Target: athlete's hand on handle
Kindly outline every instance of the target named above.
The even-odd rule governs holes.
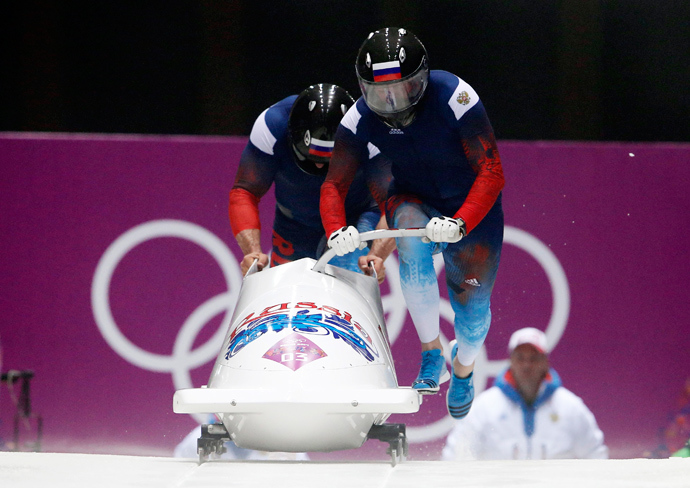
[[[247,272],[255,260],[258,260],[258,272],[268,265],[269,259],[267,255],[259,252],[251,252],[244,256],[240,264],[242,275],[246,275]]]
[[[430,220],[425,229],[426,238],[422,239],[426,242],[445,242],[454,243],[460,241],[466,234],[465,222],[461,219],[457,219],[449,217],[435,217]]]
[[[332,233],[327,242],[329,248],[334,250],[338,256],[342,256],[346,254],[354,251],[357,249],[361,249],[366,246],[366,243],[361,243],[358,230],[353,226],[347,226],[349,227],[344,227]]]
[[[382,284],[385,279],[385,268],[383,259],[374,255],[370,254],[365,256],[360,256],[358,262],[359,267],[366,276],[372,276],[375,271],[379,285]]]

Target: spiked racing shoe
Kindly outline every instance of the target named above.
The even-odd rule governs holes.
[[[461,419],[467,416],[470,410],[474,397],[473,372],[466,378],[460,378],[452,374],[450,385],[447,394],[447,407],[450,415],[456,419]],[[451,353],[451,366],[457,354],[457,343],[454,339],[451,343],[452,348]]]
[[[438,392],[441,384],[447,382],[450,378],[450,374],[446,365],[445,359],[440,350],[435,349],[422,352],[422,358],[420,371],[416,380],[412,383],[412,387],[422,394],[434,394]]]

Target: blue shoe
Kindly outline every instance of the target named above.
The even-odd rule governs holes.
[[[466,378],[459,378],[453,373],[447,395],[447,406],[449,414],[456,419],[461,419],[466,417],[470,410],[474,397],[473,372]],[[457,342],[452,340],[451,364],[457,354]]]
[[[423,394],[433,394],[438,392],[441,384],[447,382],[450,378],[450,374],[446,365],[446,361],[440,350],[435,349],[422,352],[422,358],[420,371],[417,378],[412,384],[412,388]]]

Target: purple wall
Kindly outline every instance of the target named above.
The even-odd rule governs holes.
[[[2,369],[33,369],[32,392],[33,410],[44,417],[44,451],[168,454],[195,423],[190,417],[171,413],[172,395],[176,387],[205,384],[215,357],[211,340],[224,315],[219,305],[237,294],[237,249],[227,220],[227,199],[244,138],[85,136],[0,134],[2,251],[0,268]],[[493,323],[479,367],[488,377],[505,363],[507,338],[517,328],[530,325],[546,330],[553,347],[551,358],[566,386],[582,397],[598,419],[613,457],[638,457],[655,448],[684,385],[690,356],[688,260],[690,145],[602,143],[528,143],[504,141],[500,145],[507,183],[504,195],[506,222],[510,227],[493,302]],[[437,458],[442,443],[431,432],[444,424],[444,396],[427,397],[419,414],[395,418],[431,440],[411,445],[411,458]],[[399,323],[393,347],[400,383],[409,384],[417,371],[419,346],[410,320],[389,316],[389,325]],[[11,438],[13,411],[7,389],[0,390],[0,437]],[[565,273],[567,285],[554,288],[539,260],[550,262]],[[264,249],[268,249],[273,197],[268,195],[261,204],[264,217]],[[381,291],[391,311],[405,310],[394,288],[385,284]],[[104,289],[93,284],[106,277],[106,308],[95,305]],[[373,450],[368,446],[360,452],[329,456],[360,456]],[[523,230],[535,245],[519,244]],[[108,310],[119,334],[105,324]],[[395,261],[389,264],[389,277],[395,277]],[[447,336],[452,330],[448,322],[441,324]],[[179,223],[150,224],[162,220],[183,221]]]

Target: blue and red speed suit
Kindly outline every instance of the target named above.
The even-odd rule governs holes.
[[[321,214],[327,236],[345,224],[343,199],[355,174],[367,161],[367,144],[372,143],[391,161],[393,178],[386,203],[386,214],[390,228],[424,227],[433,216],[449,216],[463,219],[469,234],[456,244],[424,244],[419,238],[401,238],[397,240],[402,290],[421,341],[425,343],[433,341],[439,334],[439,289],[431,255],[443,251],[448,292],[455,315],[454,325],[460,364],[470,365],[475,359],[487,335],[491,319],[490,299],[500,259],[504,228],[501,198],[504,178],[493,130],[479,97],[469,84],[448,72],[436,70],[430,72],[429,84],[412,123],[403,129],[395,129],[384,123],[360,98],[341,121],[327,177],[321,191]]]
[[[276,207],[273,228],[271,267],[306,257],[317,259],[325,248],[325,235],[319,212],[319,192],[325,177],[307,174],[296,165],[288,134],[288,122],[290,111],[298,95],[292,95],[266,109],[256,120],[253,126],[248,143],[242,154],[234,185],[230,193],[229,217],[234,236],[246,229],[261,229],[258,205],[261,198],[275,184]],[[380,219],[381,211],[367,186],[367,180],[385,185],[378,189],[372,186],[372,191],[385,192],[390,181],[390,166],[374,146],[370,146],[372,162],[356,174],[345,201],[346,222],[350,225],[354,225],[362,232],[374,229]],[[331,260],[331,264],[357,271],[357,259],[365,250]]]

